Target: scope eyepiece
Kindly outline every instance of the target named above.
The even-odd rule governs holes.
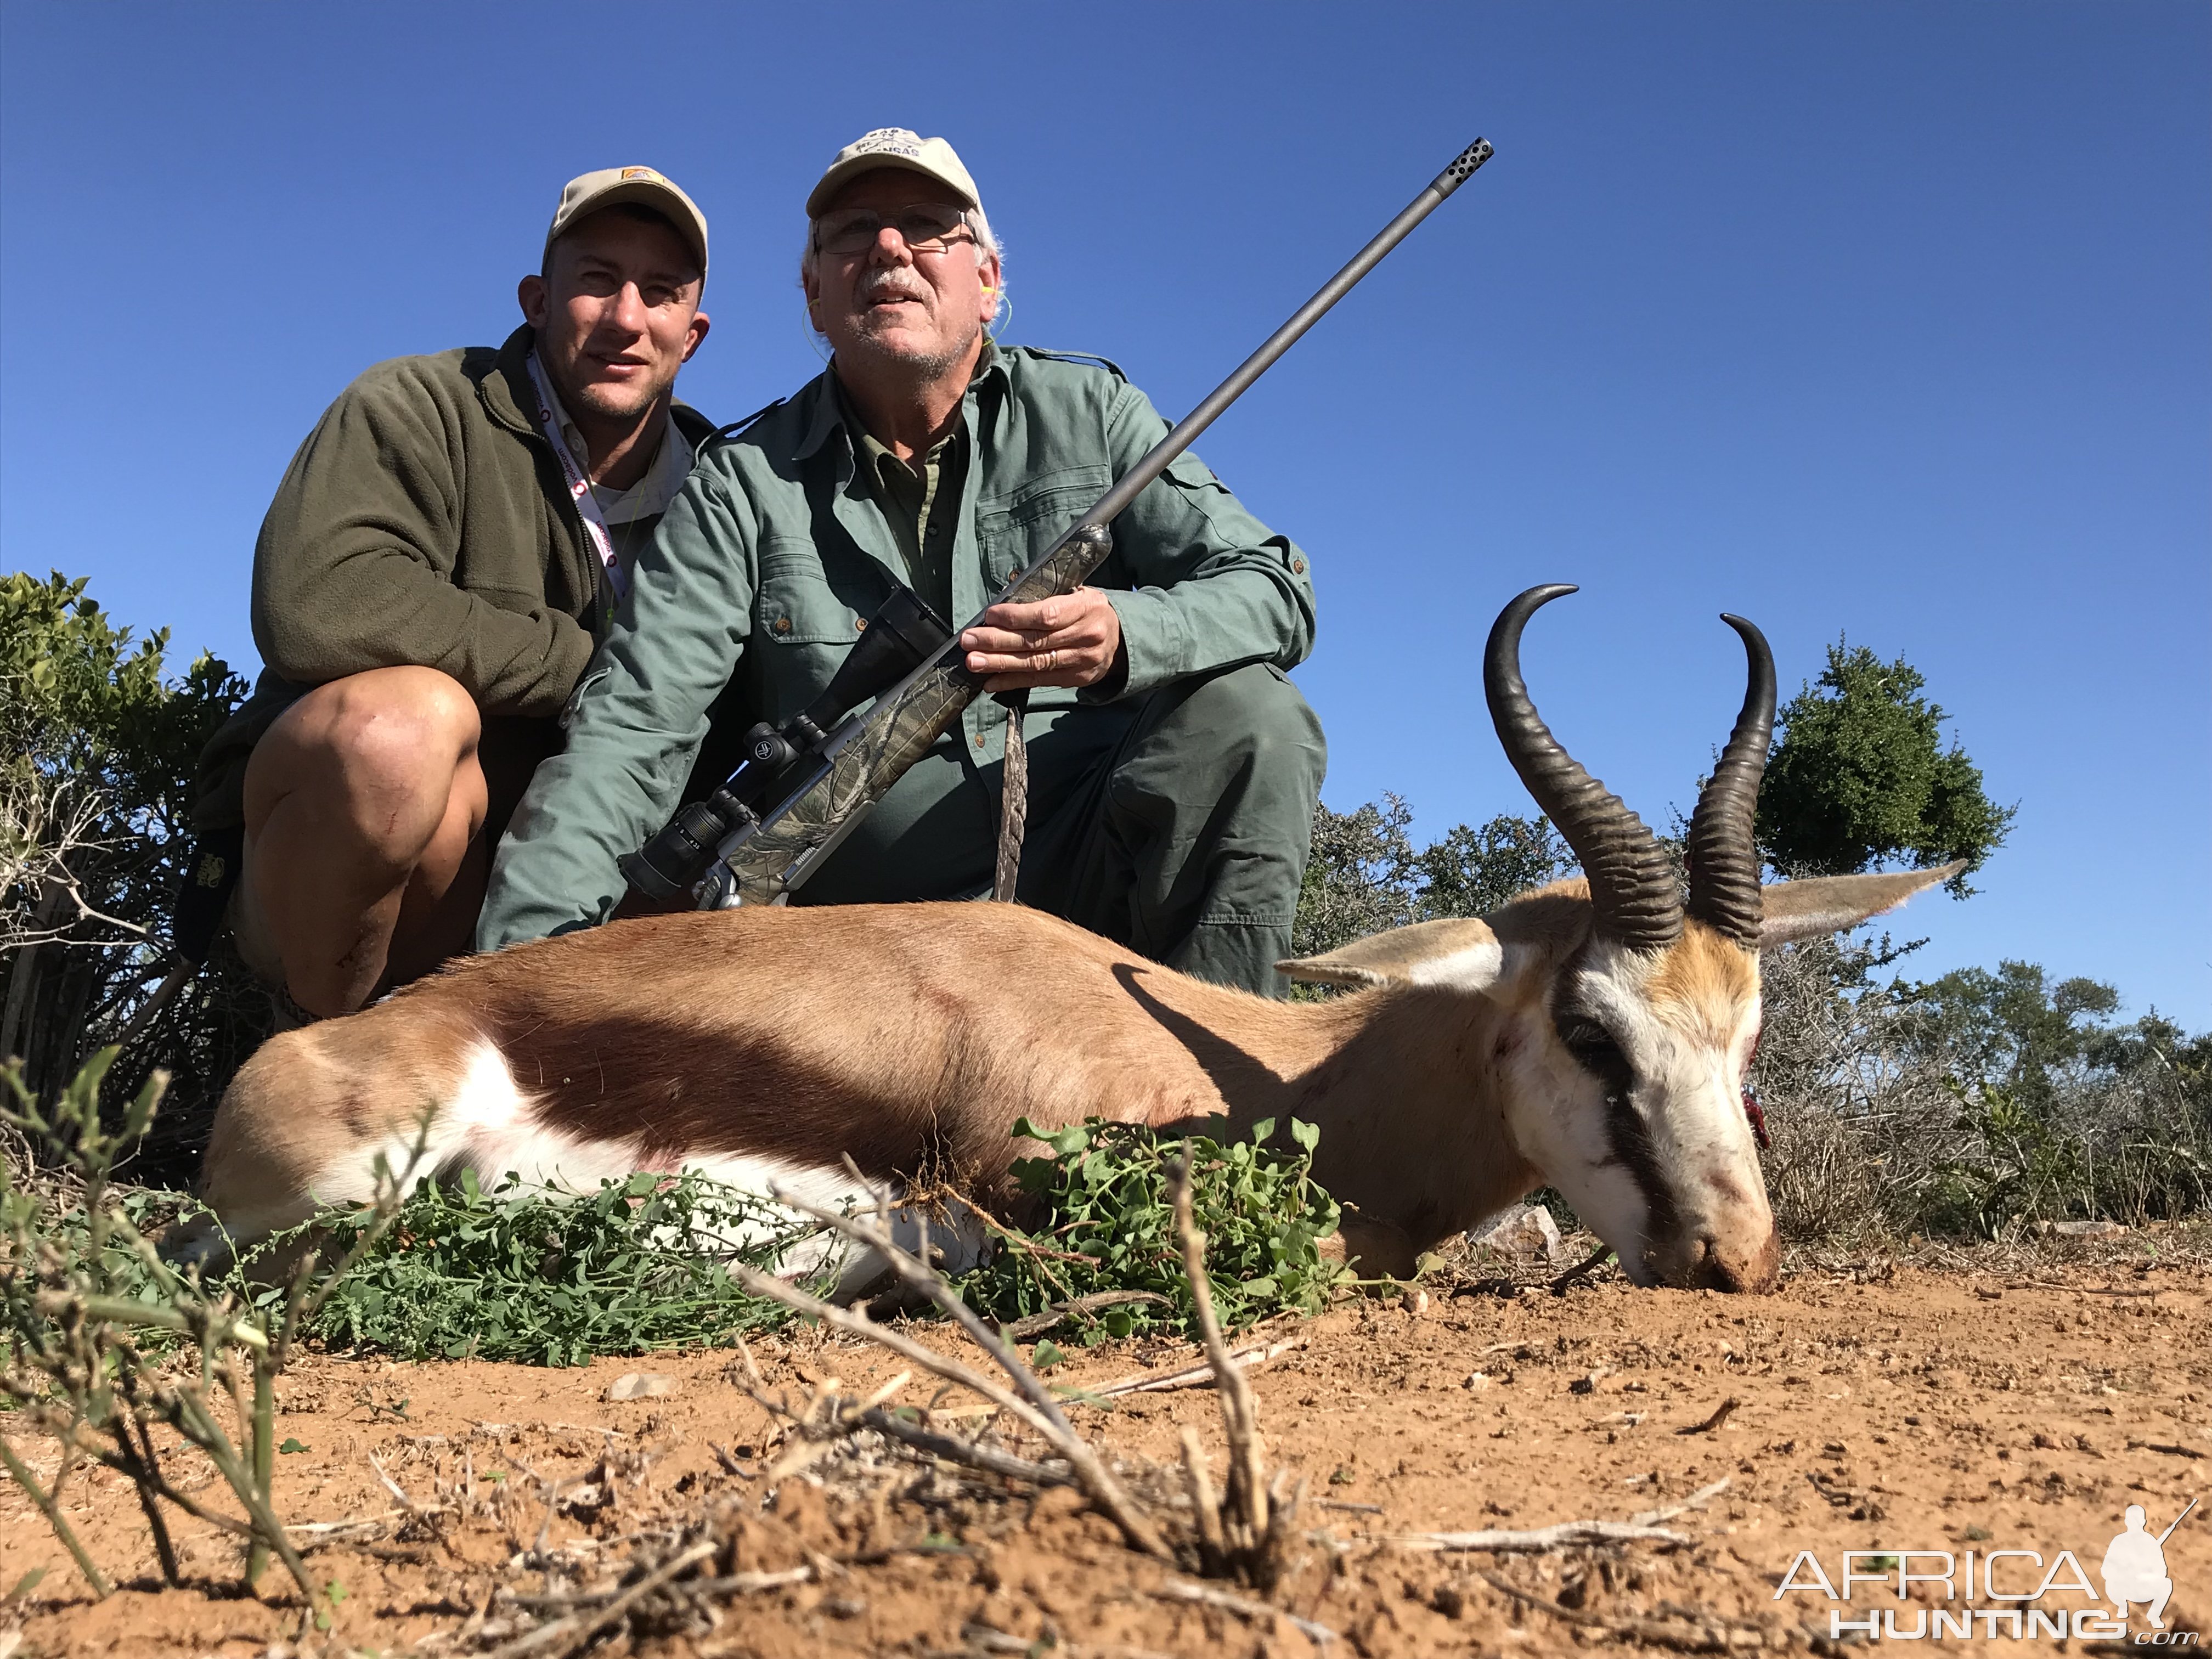
[[[717,847],[732,828],[710,802],[696,801],[682,805],[665,826],[636,853],[624,855],[617,861],[622,874],[638,891],[654,900],[666,900],[690,890],[704,876],[714,858]]]

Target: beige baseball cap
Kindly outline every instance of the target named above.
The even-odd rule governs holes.
[[[808,197],[805,210],[810,220],[818,216],[846,180],[864,173],[883,167],[903,168],[933,179],[951,188],[969,208],[981,209],[980,197],[973,179],[951,145],[942,137],[922,137],[908,129],[884,128],[870,131],[840,150]]]
[[[708,262],[708,234],[705,215],[680,188],[655,169],[638,165],[596,170],[574,178],[567,184],[545,237],[545,249],[549,252],[554,241],[581,218],[602,209],[629,202],[649,207],[666,216],[698,258],[702,282]]]

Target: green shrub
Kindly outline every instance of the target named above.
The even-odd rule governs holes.
[[[513,1177],[488,1190],[466,1171],[455,1184],[424,1183],[403,1203],[390,1229],[334,1287],[307,1333],[335,1348],[378,1351],[410,1358],[466,1357],[558,1366],[583,1364],[594,1356],[727,1345],[736,1335],[784,1323],[784,1310],[741,1291],[726,1270],[732,1261],[769,1270],[779,1255],[812,1231],[760,1200],[690,1173],[674,1179],[646,1172],[603,1184],[596,1194],[555,1197],[521,1191]],[[349,1211],[326,1220],[337,1250],[372,1212]]]
[[[1016,1162],[1012,1174],[1038,1206],[1027,1234],[1008,1234],[994,1260],[962,1279],[960,1288],[969,1304],[989,1317],[1009,1323],[1103,1291],[1140,1291],[1157,1298],[1074,1315],[1070,1326],[1085,1344],[1146,1332],[1194,1332],[1193,1301],[1173,1224],[1173,1188],[1186,1142],[1141,1126],[1096,1120],[1050,1133],[1020,1121],[1015,1134],[1048,1144],[1050,1155]],[[1320,1131],[1294,1119],[1288,1127],[1295,1152],[1269,1143],[1276,1125],[1271,1118],[1256,1122],[1247,1142],[1195,1135],[1189,1139],[1194,1220],[1206,1237],[1206,1263],[1217,1311],[1224,1329],[1239,1329],[1281,1312],[1319,1313],[1347,1270],[1322,1257],[1318,1243],[1337,1229],[1340,1207],[1310,1176],[1311,1158]],[[1225,1121],[1216,1119],[1215,1136],[1226,1136]]]

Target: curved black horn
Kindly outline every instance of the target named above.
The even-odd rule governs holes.
[[[1533,586],[1508,604],[1492,627],[1484,654],[1485,690],[1495,728],[1509,758],[1531,794],[1575,850],[1589,880],[1599,932],[1632,948],[1661,949],[1678,939],[1684,925],[1674,875],[1655,836],[1639,818],[1563,750],[1535,711],[1519,669],[1519,641],[1526,621],[1537,609],[1555,598],[1578,591],[1572,584]]]
[[[1762,890],[1753,827],[1755,808],[1770,745],[1776,706],[1776,678],[1771,650],[1759,629],[1745,618],[1723,612],[1722,618],[1741,636],[1747,652],[1748,682],[1744,702],[1724,750],[1694,810],[1686,842],[1689,874],[1688,912],[1743,948],[1756,951],[1761,930]]]

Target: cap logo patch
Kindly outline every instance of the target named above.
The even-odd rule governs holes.
[[[620,182],[640,179],[658,181],[660,176],[652,168],[642,167],[626,167],[620,170]]]
[[[915,158],[921,155],[921,143],[917,135],[906,129],[877,129],[863,136],[850,147],[850,154],[887,154]]]

